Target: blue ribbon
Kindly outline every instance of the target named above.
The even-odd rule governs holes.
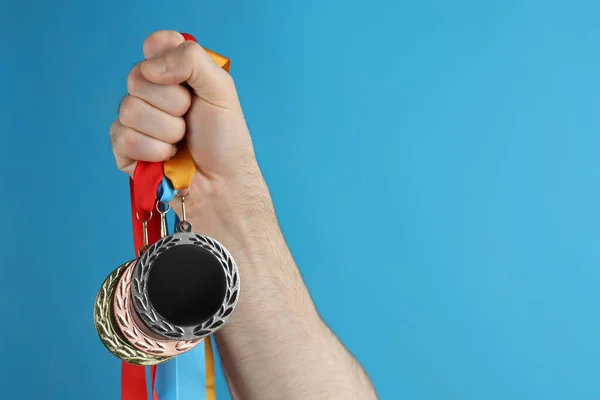
[[[205,359],[204,344],[202,343],[191,350],[178,356],[174,359],[157,366],[155,385],[155,390],[159,400],[206,400],[206,382]],[[164,177],[158,189],[157,198],[164,202],[170,202],[177,194],[168,178]],[[169,234],[174,232],[174,227],[179,221],[172,209],[167,215],[167,221]]]
[[[167,177],[163,176],[161,183],[157,191],[157,198],[162,202],[168,203],[172,201],[179,191],[174,189],[170,181]]]

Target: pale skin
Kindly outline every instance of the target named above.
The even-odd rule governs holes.
[[[127,80],[128,94],[121,103],[118,117],[111,127],[110,134],[117,167],[132,176],[137,160],[160,162],[175,155],[178,141],[186,140],[196,164],[196,172],[186,200],[187,217],[196,231],[216,238],[231,252],[240,269],[242,291],[237,309],[226,325],[215,336],[224,369],[234,400],[368,400],[377,399],[373,385],[364,370],[319,316],[279,227],[270,194],[255,157],[251,139],[231,76],[216,65],[198,44],[184,40],[180,33],[172,31],[159,31],[150,35],[143,44],[144,60],[132,69]],[[187,83],[189,89],[180,84]]]

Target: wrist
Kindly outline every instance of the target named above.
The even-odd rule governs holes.
[[[227,248],[238,266],[240,272],[241,290],[238,308],[227,325],[234,329],[239,323],[248,329],[253,323],[270,315],[276,319],[287,318],[289,324],[297,324],[293,321],[312,321],[311,327],[319,318],[279,227],[270,194],[262,176],[252,174],[243,181],[238,180],[220,181],[213,178],[209,181],[198,177],[185,201],[187,219],[192,225],[192,231],[214,238]]]
[[[259,265],[258,259],[263,258],[265,249],[273,245],[281,235],[268,189],[259,172],[246,175],[243,179],[238,178],[226,179],[215,177],[208,178],[197,173],[194,177],[190,190],[185,199],[187,221],[191,223],[193,231],[214,238],[225,246],[240,266],[248,264]],[[176,197],[173,207],[181,219],[181,201]]]

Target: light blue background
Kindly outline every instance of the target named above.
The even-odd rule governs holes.
[[[508,0],[495,2],[469,1],[315,0],[183,1],[23,2],[4,0],[0,9],[0,100],[1,164],[3,176],[0,289],[0,396],[4,399],[117,399],[119,390],[120,363],[103,348],[92,325],[92,306],[99,284],[114,267],[132,256],[127,179],[115,167],[108,142],[108,130],[125,87],[127,70],[141,58],[142,39],[154,29],[177,29],[195,34],[204,45],[232,57],[235,76],[262,166],[272,190],[284,232],[322,314],[367,369],[383,399],[448,400],[590,400],[600,398],[600,253],[599,95],[600,37],[598,1]],[[226,399],[223,377],[219,378],[220,399]]]

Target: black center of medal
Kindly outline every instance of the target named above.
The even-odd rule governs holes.
[[[180,245],[171,248],[160,254],[152,264],[147,283],[149,300],[160,315],[169,322],[181,326],[191,326],[200,324],[215,314],[223,303],[226,292],[226,278],[225,273],[218,259],[208,251],[196,245]]]

